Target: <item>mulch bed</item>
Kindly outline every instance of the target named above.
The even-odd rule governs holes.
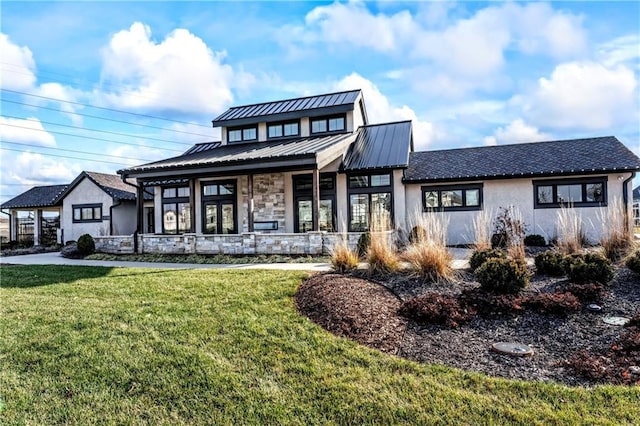
[[[608,286],[600,304],[604,309],[596,314],[584,308],[564,316],[541,314],[528,309],[516,314],[490,315],[476,315],[470,321],[455,328],[440,324],[426,324],[409,321],[398,313],[402,301],[430,292],[453,295],[479,286],[471,274],[463,270],[454,282],[425,284],[413,279],[401,276],[382,277],[375,282],[364,275],[348,276],[333,274],[322,274],[311,277],[301,285],[296,295],[296,304],[300,312],[334,334],[352,339],[364,345],[420,362],[442,364],[462,369],[482,372],[492,376],[515,379],[558,382],[570,385],[591,385],[599,383],[615,383],[640,384],[639,353],[623,354],[611,352],[630,331],[637,333],[638,329],[605,324],[602,320],[605,316],[631,317],[640,314],[640,279],[626,268],[618,268],[614,279]],[[513,357],[496,353],[490,349],[491,343],[509,341],[526,344],[535,351],[532,357]],[[568,285],[567,279],[535,276],[526,290],[526,294],[550,292]],[[577,373],[566,362],[577,354],[583,357],[578,360],[583,363],[598,361],[610,367],[592,376]],[[592,359],[585,359],[585,354],[590,354]]]

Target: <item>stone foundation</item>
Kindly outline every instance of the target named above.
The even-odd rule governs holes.
[[[355,249],[360,233],[339,233],[310,232],[306,233],[246,233],[230,235],[212,235],[194,234],[172,235],[156,235],[150,234],[138,235],[138,253],[161,254],[226,254],[231,255],[276,254],[313,255],[329,254],[331,248],[346,236],[350,247]],[[116,254],[134,254],[133,236],[105,236],[103,237],[94,237],[97,252]]]

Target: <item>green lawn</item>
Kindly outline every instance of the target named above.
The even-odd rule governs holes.
[[[296,313],[292,297],[304,274],[280,271],[158,270],[42,266],[1,267],[0,312],[0,424],[9,424],[281,424],[429,424],[434,423],[607,424],[636,423],[640,418],[640,389],[608,386],[586,389],[494,379],[439,366],[422,365],[380,353],[333,336]]]

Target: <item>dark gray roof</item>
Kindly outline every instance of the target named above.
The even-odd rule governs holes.
[[[632,199],[638,201],[640,201],[640,185],[633,190],[633,194]]]
[[[223,145],[213,149],[179,156],[118,171],[125,176],[138,176],[142,173],[159,172],[167,171],[183,173],[188,169],[200,169],[204,168],[226,173],[241,169],[251,170],[282,166],[286,163],[290,166],[303,165],[302,159],[309,159],[313,165],[317,154],[352,137],[350,133],[334,135],[252,143],[239,143]]]
[[[604,137],[482,147],[432,151],[414,152],[410,154],[409,165],[405,173],[405,182],[417,182],[492,179],[507,177],[520,177],[586,174],[616,171],[627,171],[640,170],[640,159],[613,136]]]
[[[204,151],[219,147],[221,144],[220,140],[216,142],[211,142],[199,143],[194,145],[186,151],[183,155],[187,155],[190,154]]]
[[[350,147],[344,159],[342,167],[342,171],[351,171],[386,168],[406,168],[409,160],[409,153],[413,150],[411,121],[400,122],[363,126],[358,129],[358,135],[356,141]]]
[[[83,171],[76,177],[72,183],[68,185],[61,197],[62,199],[77,186],[85,177],[91,181],[115,200],[132,201],[136,201],[136,188],[131,184],[125,183],[119,175],[106,174],[102,173]],[[144,197],[147,201],[152,199],[152,195],[144,192]]]
[[[49,186],[36,186],[21,194],[3,203],[0,208],[5,209],[27,208],[44,207],[52,207],[60,204],[60,195],[68,185],[53,185]]]
[[[269,102],[235,107],[231,108],[213,120],[213,127],[250,124],[256,122],[256,118],[260,117],[262,121],[276,121],[299,118],[303,116],[323,115],[350,111],[354,110],[354,104],[360,94],[360,90],[352,90],[343,92],[327,94]]]

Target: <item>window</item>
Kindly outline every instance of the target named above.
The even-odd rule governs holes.
[[[294,215],[294,232],[306,232],[313,229],[313,209],[312,205],[313,191],[313,179],[311,174],[293,175],[294,201],[295,210]],[[335,231],[336,216],[335,205],[335,174],[321,174],[319,184],[320,199],[319,202],[319,215],[318,222],[320,230],[330,232]]]
[[[596,178],[568,179],[558,180],[539,180],[533,182],[534,188],[534,202],[535,208],[556,208],[562,205],[570,205],[578,207],[602,206],[606,205],[606,177],[598,177]]]
[[[299,135],[299,123],[296,121],[290,122],[269,124],[267,129],[268,139],[276,138],[289,137],[294,137]]]
[[[423,211],[429,211],[435,210],[454,211],[482,210],[482,184],[474,184],[472,185],[460,185],[429,187],[422,187]]]
[[[392,221],[392,185],[390,173],[380,173],[382,174],[359,175],[348,176],[349,206],[349,231],[356,232],[362,232],[370,230],[372,220],[380,220],[384,222],[388,221],[390,225]]]
[[[346,130],[346,120],[345,115],[336,116],[324,117],[311,119],[311,133],[338,132]]]
[[[228,143],[240,142],[245,141],[253,141],[257,140],[257,126],[249,126],[251,127],[237,128],[231,128],[227,130],[227,139]]]
[[[73,222],[102,222],[102,204],[83,204],[81,205],[73,205]]]
[[[190,198],[191,192],[189,186],[182,186],[180,187],[167,187],[162,189],[162,204],[163,226],[163,233],[168,234],[175,234],[191,232],[191,207]]]
[[[236,222],[236,181],[226,181],[224,182],[207,182],[202,185],[203,224],[202,228],[204,233],[209,234],[233,234],[237,233]]]

